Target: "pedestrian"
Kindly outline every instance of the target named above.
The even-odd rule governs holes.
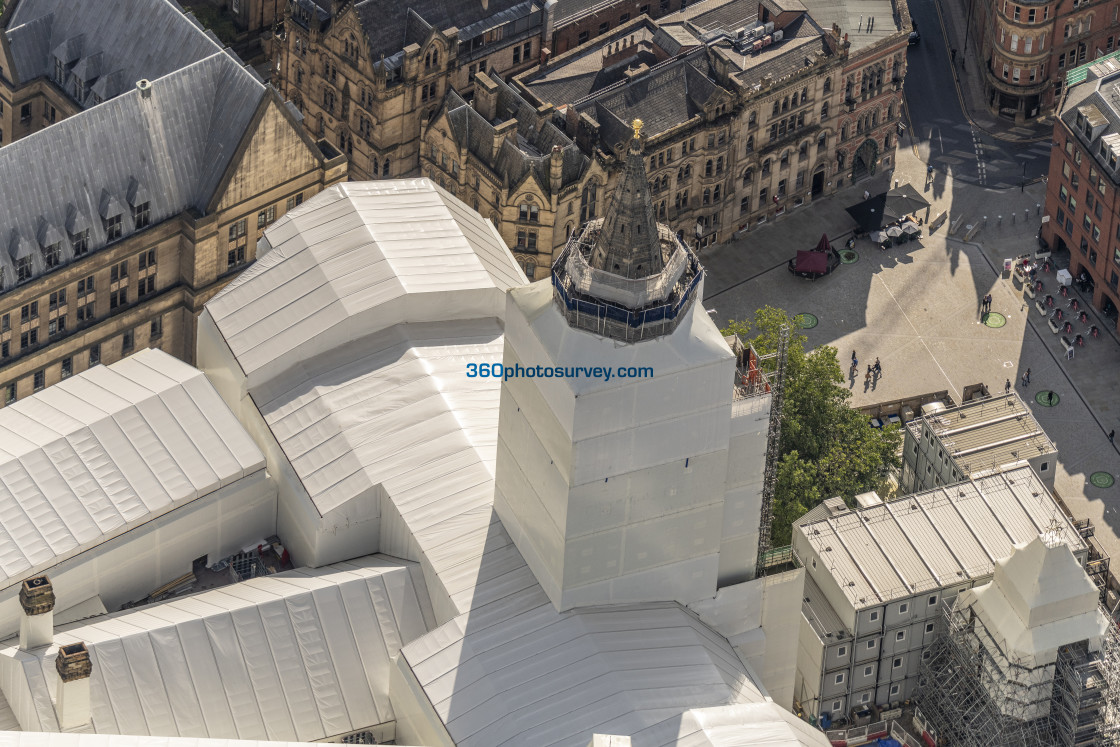
[[[1028,386],[1029,382],[1028,377],[1026,373],[1024,373],[1021,377],[1021,383],[1024,388]]]
[[[1030,384],[1031,369],[1029,367],[1026,371],[1025,376],[1025,380],[1026,384]]]
[[[865,384],[869,384],[871,380],[872,376],[872,368],[869,364],[865,377]]]
[[[855,349],[854,351],[853,349],[851,358],[853,367],[854,366],[858,366],[858,361],[856,353]]]
[[[882,371],[881,365],[878,357],[876,357],[874,365],[874,371],[876,376],[880,376]]]
[[[1009,379],[1010,378],[1008,378],[1005,383],[1005,394],[1009,393],[1011,389],[1011,383]]]
[[[1114,444],[1115,429],[1109,431],[1108,438],[1110,442],[1110,443]]]
[[[863,199],[865,200],[869,199],[870,195],[869,191],[865,190],[863,193]]]
[[[1053,406],[1054,402],[1054,398],[1055,394],[1051,389],[1048,393],[1048,404]]]

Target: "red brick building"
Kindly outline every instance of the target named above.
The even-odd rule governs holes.
[[[1022,122],[1052,111],[1060,102],[1066,71],[1113,51],[1120,42],[1120,0],[1093,1],[1089,0],[1003,0],[985,1],[971,0],[972,17],[969,21],[970,37],[962,53],[978,54],[985,77],[984,83],[989,108],[993,113]]]
[[[1069,248],[1070,271],[1076,280],[1084,272],[1086,279],[1084,296],[1115,327],[1117,323],[1117,310],[1120,306],[1120,202],[1120,105],[1115,103],[1120,95],[1120,64],[1111,59],[1087,67],[1085,79],[1068,90],[1055,123],[1054,141],[1057,145],[1051,158],[1042,236],[1055,249]]]

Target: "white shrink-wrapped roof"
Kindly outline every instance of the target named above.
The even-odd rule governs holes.
[[[997,563],[993,579],[990,583],[962,593],[958,605],[970,605],[1007,656],[1029,667],[1053,663],[1060,647],[1088,640],[1096,651],[1108,628],[1108,620],[1098,607],[1099,592],[1068,546],[1051,532],[1049,543],[1040,535],[1029,542],[1017,545],[1011,555]]]
[[[156,517],[264,468],[263,455],[201,372],[158,350],[144,350],[111,366],[97,366],[0,410],[0,589],[8,587]]]
[[[311,203],[286,215],[268,229],[266,237],[271,248],[256,264],[208,303],[206,307],[252,387],[339,346],[400,323],[503,316],[505,290],[526,280],[492,223],[427,179],[339,184],[317,195]]]
[[[0,747],[152,747],[154,743],[162,747],[307,747],[310,743],[252,740],[181,738],[162,738],[157,742],[148,737],[83,733],[60,733],[20,732],[0,732]]]
[[[458,747],[487,747],[500,744],[586,746],[594,733],[630,735],[635,745],[733,744],[725,740],[704,742],[691,735],[705,730],[707,726],[688,727],[682,719],[690,709],[741,704],[768,704],[728,642],[676,603],[609,606],[560,613],[541,595],[502,605],[506,614],[495,611],[464,615],[402,649],[402,663],[407,665]],[[739,742],[766,745],[828,744],[821,732],[815,742],[808,724],[799,732],[788,723],[797,719],[776,705],[772,710],[744,711],[741,735],[784,733],[787,741]],[[736,721],[725,717],[728,731]],[[804,742],[788,736],[803,733]]]
[[[0,655],[0,662],[10,678],[13,665],[31,693],[29,702],[12,706],[24,729],[54,731],[59,726],[51,698],[57,686],[54,662],[59,646],[85,641],[93,664],[90,685],[93,729],[99,733],[308,741],[330,737],[395,720],[387,692],[390,667],[402,644],[426,633],[432,618],[429,605],[413,584],[416,565],[381,556],[368,557],[317,569],[301,569],[255,579],[179,599],[100,618],[55,633],[55,645],[28,653],[18,651],[13,641]]]
[[[683,715],[677,744],[683,747],[797,747],[805,746],[824,747],[830,744],[823,732],[809,725],[773,702],[764,702],[689,710]]]

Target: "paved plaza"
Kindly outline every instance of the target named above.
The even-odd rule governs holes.
[[[1120,454],[1107,438],[1108,431],[1120,426],[1120,342],[1108,331],[1077,349],[1075,359],[1066,361],[1064,349],[1014,281],[1001,275],[1002,259],[1035,250],[1039,219],[1035,206],[1043,200],[1044,183],[1000,192],[962,183],[940,174],[926,187],[924,163],[911,150],[899,151],[897,169],[865,181],[843,193],[752,231],[742,240],[707,251],[700,256],[707,269],[705,304],[721,326],[729,319],[750,319],[755,308],[769,304],[794,313],[811,313],[819,319],[819,325],[806,331],[810,346],[826,344],[838,348],[841,365],[845,367],[854,349],[864,367],[878,356],[884,373],[874,387],[865,386],[863,370],[850,385],[854,407],[947,389],[959,403],[963,386],[983,382],[995,394],[1010,380],[1058,448],[1060,459],[1055,481],[1058,493],[1077,518],[1091,518],[1097,526],[1097,537],[1108,554],[1120,557],[1120,483],[1103,489],[1089,483],[1090,474],[1101,471],[1120,477]],[[988,225],[970,243],[948,235],[948,221],[929,237],[884,251],[867,241],[856,241],[857,260],[814,282],[789,274],[784,264],[799,249],[813,248],[824,231],[840,249],[855,225],[843,208],[862,200],[865,188],[874,194],[896,182],[912,184],[933,203],[931,216],[947,209],[951,220],[961,213],[969,224],[988,216]],[[1006,317],[1006,325],[996,328],[980,323],[979,302],[989,292],[993,297],[992,310]],[[1055,407],[1040,406],[1033,397],[1053,389],[1060,401]],[[1057,300],[1055,275],[1041,275]],[[1024,389],[1019,378],[1030,367],[1032,383]],[[1097,318],[1097,324],[1105,331],[1112,325]],[[1059,266],[1068,266],[1068,256],[1057,259]]]

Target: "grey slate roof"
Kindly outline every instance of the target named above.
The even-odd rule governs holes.
[[[703,110],[704,105],[714,97],[727,92],[709,77],[709,65],[705,50],[699,49],[681,58],[665,62],[638,79],[604,91],[577,107],[582,112],[588,112],[601,125],[600,138],[606,147],[614,148],[616,144],[628,142],[632,131],[630,123],[635,119],[641,119],[650,138],[687,121]]]
[[[98,103],[91,91],[104,101],[132,88],[137,80],[159,78],[221,51],[224,46],[170,0],[24,0],[15,7],[5,31],[13,58],[12,80],[20,84],[42,77],[54,79],[56,56],[68,65],[70,71],[60,85],[83,107]]]
[[[547,195],[550,191],[550,156],[553,146],[561,147],[563,160],[561,182],[562,187],[577,181],[590,165],[590,159],[582,153],[576,144],[551,122],[547,121],[538,130],[536,126],[537,116],[535,109],[512,88],[495,74],[489,74],[499,88],[497,110],[500,121],[517,120],[517,144],[507,139],[494,155],[493,150],[495,127],[453,91],[447,94],[444,105],[450,125],[451,135],[459,145],[466,145],[469,152],[496,173],[506,178],[511,187],[518,185],[532,173]]]
[[[1064,123],[1089,150],[1099,167],[1109,174],[1114,183],[1120,183],[1120,172],[1109,165],[1108,158],[1099,151],[1100,139],[1120,134],[1120,67],[1115,60],[1107,60],[1088,67],[1086,80],[1068,89],[1060,116]],[[1096,140],[1091,142],[1084,132],[1077,127],[1078,108],[1094,106],[1104,118],[1106,123]]]
[[[362,0],[353,6],[368,38],[371,52],[375,58],[381,55],[391,56],[408,44],[423,42],[427,28],[442,30],[452,27],[460,28],[460,41],[470,38],[462,33],[472,26],[474,35],[493,26],[483,23],[492,16],[503,16],[494,22],[493,27],[520,16],[539,10],[542,4],[532,0],[492,0],[485,4],[479,0],[411,0],[404,2],[397,0]],[[519,11],[506,18],[507,12],[515,9]]]
[[[219,52],[154,81],[147,99],[136,89],[73,116],[0,149],[0,245],[10,250],[0,253],[1,287],[6,290],[14,286],[13,253],[30,250],[36,276],[47,270],[41,248],[44,237],[61,238],[63,263],[73,258],[70,235],[88,227],[91,252],[107,245],[103,218],[120,214],[125,238],[134,231],[131,206],[148,199],[152,225],[192,207],[204,214],[263,97],[276,95],[227,53]]]

